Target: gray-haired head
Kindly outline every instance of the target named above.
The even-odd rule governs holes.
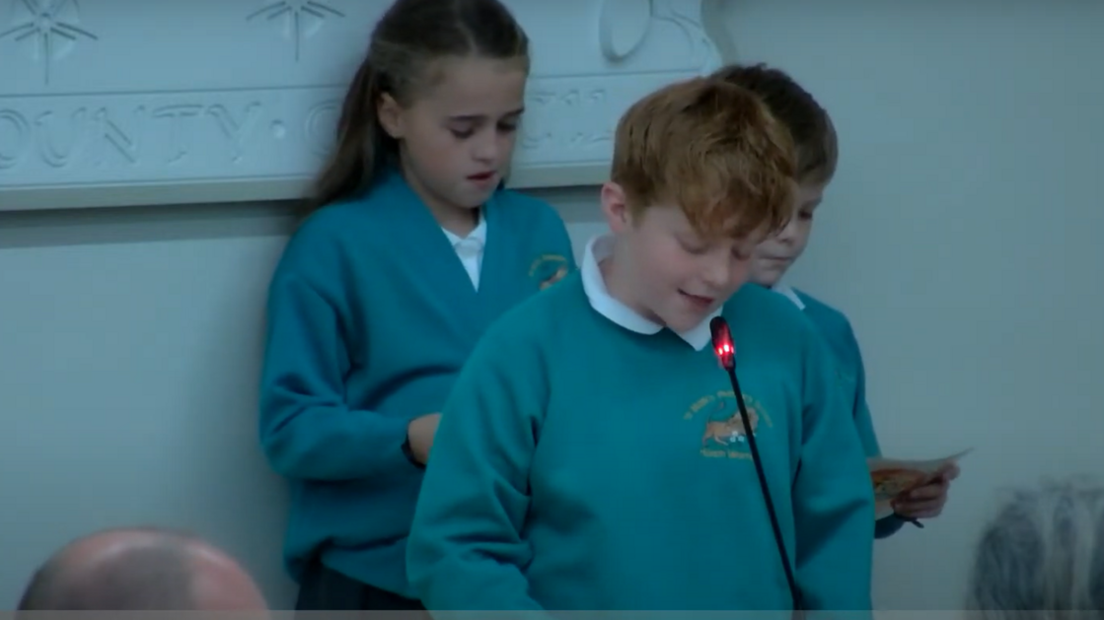
[[[1037,487],[1016,492],[984,530],[977,549],[969,585],[967,607],[972,618],[995,620],[1068,617],[1086,620],[1104,617],[1104,543],[1104,482],[1087,478],[1071,478],[1059,481],[1048,481]]]
[[[263,598],[253,581],[237,563],[227,555],[190,533],[159,528],[129,528],[101,531],[69,543],[56,553],[34,573],[18,606],[20,612],[75,610],[118,611],[263,610],[265,606]]]

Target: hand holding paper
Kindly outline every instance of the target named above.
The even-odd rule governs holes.
[[[949,483],[960,475],[958,461],[968,450],[949,457],[925,461],[912,461],[878,458],[867,459],[874,489],[876,506],[876,518],[881,518],[894,514],[910,519],[921,519],[932,518],[940,514],[946,502]]]
[[[947,494],[951,481],[958,476],[960,471],[957,465],[952,465],[950,468],[939,474],[936,478],[924,485],[901,495],[897,500],[891,503],[895,513],[903,517],[917,519],[927,519],[937,517],[942,511],[947,499]]]

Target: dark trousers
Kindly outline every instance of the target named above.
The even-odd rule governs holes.
[[[300,588],[296,607],[296,611],[342,611],[365,610],[396,611],[426,611],[420,602],[362,583],[326,567],[316,560],[310,564],[300,580]],[[411,620],[428,618],[428,613],[388,617],[397,620]],[[374,615],[369,620],[377,620]]]

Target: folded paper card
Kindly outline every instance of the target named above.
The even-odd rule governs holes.
[[[868,458],[868,466],[875,496],[876,510],[876,518],[882,518],[893,514],[892,502],[911,491],[933,481],[956,464],[955,463],[971,450],[966,450],[945,458],[926,460],[907,460],[880,458]]]

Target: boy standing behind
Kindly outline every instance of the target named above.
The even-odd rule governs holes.
[[[429,610],[789,610],[792,603],[745,432],[755,433],[787,551],[807,609],[869,610],[874,500],[862,451],[836,380],[831,352],[796,308],[775,293],[745,283],[756,243],[787,224],[793,198],[794,156],[789,134],[750,91],[717,80],[695,79],[665,87],[630,107],[617,128],[611,178],[601,189],[601,205],[613,233],[589,242],[581,269],[502,317],[485,335],[461,373],[444,411],[417,508],[407,557],[410,580]],[[729,380],[711,351],[709,321],[720,314],[729,322],[737,351],[737,370],[753,428],[743,428]]]
[[[786,227],[759,245],[751,265],[751,280],[781,294],[804,312],[822,334],[839,360],[846,391],[852,404],[853,420],[867,456],[881,456],[880,449],[866,400],[864,364],[857,341],[847,317],[837,310],[804,292],[799,292],[782,282],[783,275],[802,254],[809,240],[815,211],[835,173],[838,157],[837,135],[829,115],[810,94],[783,71],[760,64],[749,66],[731,65],[715,73],[714,77],[749,90],[758,95],[774,115],[791,133],[797,152],[795,215]],[[955,466],[933,483],[912,491],[909,500],[895,505],[895,514],[878,520],[875,531],[876,538],[885,538],[897,532],[905,522],[901,517],[912,519],[932,518],[940,514],[946,501],[949,483],[959,474]]]

